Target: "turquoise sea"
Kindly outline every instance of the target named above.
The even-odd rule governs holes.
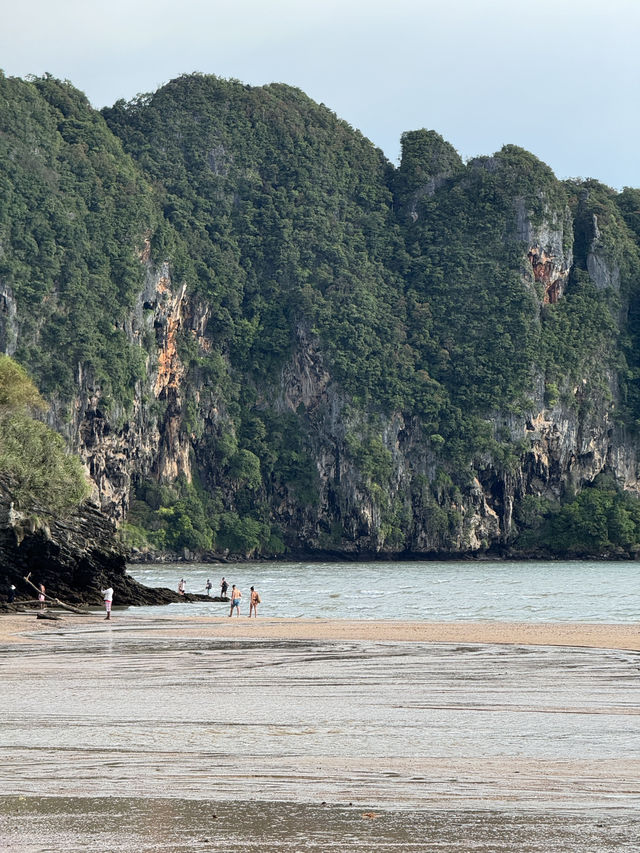
[[[144,585],[176,588],[181,577],[185,579],[187,592],[204,594],[207,577],[213,583],[212,595],[219,594],[222,575],[244,592],[242,612],[248,614],[249,589],[253,585],[259,590],[262,600],[260,615],[279,617],[424,620],[429,621],[489,621],[630,623],[640,620],[640,562],[558,561],[451,561],[408,562],[313,562],[271,562],[215,564],[188,563],[131,565],[129,573]],[[163,611],[177,614],[202,615],[219,613],[222,604],[180,603],[161,608],[133,608],[140,616]]]

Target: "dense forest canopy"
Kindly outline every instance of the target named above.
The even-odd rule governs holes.
[[[144,277],[136,253],[150,228],[158,221],[151,188],[135,165],[123,154],[121,145],[83,95],[70,85],[47,77],[28,83],[0,76],[0,161],[3,165],[0,181],[0,231],[3,247],[0,257],[0,279],[10,286],[17,303],[20,320],[20,338],[5,343],[20,362],[28,366],[43,392],[69,398],[73,395],[78,364],[91,372],[106,394],[131,398],[135,378],[141,369],[139,352],[128,344],[121,325],[126,311],[132,307]]]
[[[0,355],[0,472],[9,484],[15,512],[25,517],[58,515],[76,507],[89,494],[89,486],[78,457],[70,454],[61,437],[34,416],[38,411],[46,408],[44,401],[22,367],[6,355]]]
[[[624,535],[609,529],[598,539],[565,534],[563,548],[632,547],[638,538],[625,480],[606,458],[597,471],[582,451],[584,474],[552,468],[541,477],[534,446],[539,412],[572,412],[580,442],[591,417],[631,453],[640,416],[639,299],[640,189],[615,192],[595,181],[559,181],[545,164],[516,145],[466,163],[435,131],[417,130],[403,134],[401,166],[394,168],[366,138],[299,90],[279,83],[259,88],[196,73],[178,78],[155,92],[96,112],[72,85],[47,76],[24,81],[0,76],[0,281],[5,307],[0,333],[1,348],[29,370],[42,393],[67,415],[67,437],[89,457],[93,452],[82,435],[79,393],[108,424],[101,438],[155,428],[164,444],[188,446],[182,465],[161,467],[159,457],[132,467],[127,535],[140,547],[274,554],[292,546],[295,531],[305,530],[307,547],[339,552],[360,539],[373,551],[463,550],[515,542],[529,529],[552,549],[561,506],[569,506],[589,483],[630,514]],[[163,319],[150,283],[162,268],[170,294],[188,294],[178,319]],[[180,380],[158,392],[158,349],[170,335]],[[470,545],[471,504],[477,516],[483,500],[498,519],[482,545]],[[295,402],[285,382],[305,364]]]

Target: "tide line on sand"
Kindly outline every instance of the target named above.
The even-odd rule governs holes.
[[[166,637],[239,638],[293,640],[448,643],[495,644],[580,647],[640,651],[640,624],[565,623],[449,622],[420,622],[416,621],[288,618],[206,617],[164,616],[157,618],[140,617],[129,611],[121,611],[107,625],[97,614],[90,617],[67,616],[52,629],[51,624],[38,620],[31,614],[13,613],[0,615],[0,645],[34,641],[34,637],[46,642],[47,635],[59,637],[61,632],[125,630],[135,631],[137,636],[149,635]]]

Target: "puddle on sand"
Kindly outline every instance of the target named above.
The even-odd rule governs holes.
[[[616,853],[637,850],[637,825],[616,814],[601,821],[592,815],[569,812],[562,814],[526,813],[517,816],[492,812],[420,811],[404,812],[329,805],[311,805],[276,802],[221,801],[217,802],[163,799],[0,797],[0,846],[9,853],[48,853],[52,850],[67,853],[128,853],[224,851],[230,853],[324,853],[328,851],[393,851],[401,853],[436,850],[440,853],[549,853],[555,850],[578,850],[582,853]]]

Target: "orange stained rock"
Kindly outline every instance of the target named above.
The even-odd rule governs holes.
[[[167,313],[163,344],[158,355],[158,370],[154,388],[155,397],[159,397],[162,392],[171,389],[177,390],[184,375],[184,369],[178,354],[177,335],[182,323],[181,310],[185,292],[184,287],[179,294],[169,302]],[[157,294],[165,294],[171,291],[167,277],[159,278],[156,288]]]
[[[535,281],[542,283],[544,287],[543,303],[548,304],[554,304],[558,302],[561,294],[562,285],[566,277],[566,273],[561,272],[553,277],[555,266],[555,257],[543,251],[538,251],[537,248],[531,248],[528,253],[528,257],[532,267]]]

